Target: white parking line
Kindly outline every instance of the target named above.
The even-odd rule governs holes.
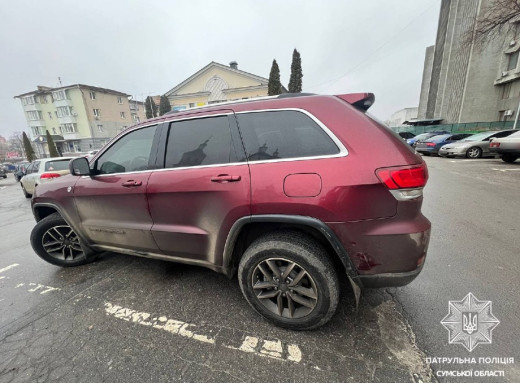
[[[44,285],[38,283],[34,283],[30,282],[32,283],[28,283],[28,287],[35,286],[31,288],[26,291],[33,293],[40,290],[39,294],[42,295],[52,291],[59,291],[62,289]],[[25,286],[26,284],[24,283],[20,283],[15,286],[15,288],[19,288]]]
[[[520,171],[520,168],[516,168],[502,169],[492,168],[492,170],[504,172],[511,171]]]
[[[302,353],[300,347],[295,344],[286,344],[279,340],[265,340],[252,336],[244,336],[243,340],[240,346],[236,347],[229,345],[229,340],[220,340],[217,335],[204,334],[193,324],[168,318],[164,316],[154,317],[149,313],[142,312],[105,302],[105,311],[107,315],[130,322],[136,323],[169,332],[173,334],[192,339],[198,341],[224,347],[230,349],[283,361],[288,361],[299,364],[302,360]]]
[[[1,269],[0,268],[0,273],[5,272],[3,271],[7,271],[15,267],[19,266],[19,264],[13,264],[11,265],[10,265]]]

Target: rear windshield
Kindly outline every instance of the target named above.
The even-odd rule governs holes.
[[[66,170],[68,169],[68,165],[70,161],[69,159],[66,159],[62,160],[56,160],[50,161],[45,163],[45,167],[44,171],[53,171]]]

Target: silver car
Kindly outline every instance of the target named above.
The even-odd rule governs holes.
[[[475,134],[459,141],[442,146],[439,150],[439,155],[445,157],[456,157],[479,158],[486,156],[494,156],[494,153],[490,152],[489,145],[490,147],[490,139],[506,137],[517,131],[515,130],[504,130],[500,131],[489,131]]]
[[[503,161],[509,163],[513,162],[520,157],[520,132],[518,129],[516,132],[506,137],[493,139],[490,144],[490,151],[494,153],[498,153]]]
[[[70,160],[74,157],[56,157],[54,158],[50,158],[38,159],[34,161],[28,166],[25,174],[20,181],[23,192],[26,198],[31,198],[37,185],[50,181],[56,178],[69,173],[68,167]]]

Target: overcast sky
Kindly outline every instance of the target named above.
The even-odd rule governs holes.
[[[238,62],[238,68],[268,78],[272,60],[276,59],[280,67],[282,82],[287,88],[293,49],[297,48],[301,54],[303,74],[303,91],[334,94],[366,91],[376,93],[376,102],[371,112],[381,119],[386,119],[397,110],[418,105],[425,49],[434,43],[441,0],[320,0],[312,1],[300,0],[166,1],[152,0],[140,1],[92,0],[81,2],[48,0],[44,2],[18,0],[0,5],[0,75],[0,135],[7,137],[14,131],[28,130],[20,101],[12,97],[36,89],[36,85],[59,86],[58,76],[64,85],[79,83],[108,88],[128,93],[141,100],[147,96],[163,94],[212,61],[227,64],[234,60]]]

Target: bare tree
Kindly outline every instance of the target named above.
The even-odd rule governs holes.
[[[517,24],[520,20],[520,0],[490,0],[486,7],[478,17],[474,34],[474,40],[477,45],[482,45],[501,36],[506,36],[512,32],[516,32]]]

